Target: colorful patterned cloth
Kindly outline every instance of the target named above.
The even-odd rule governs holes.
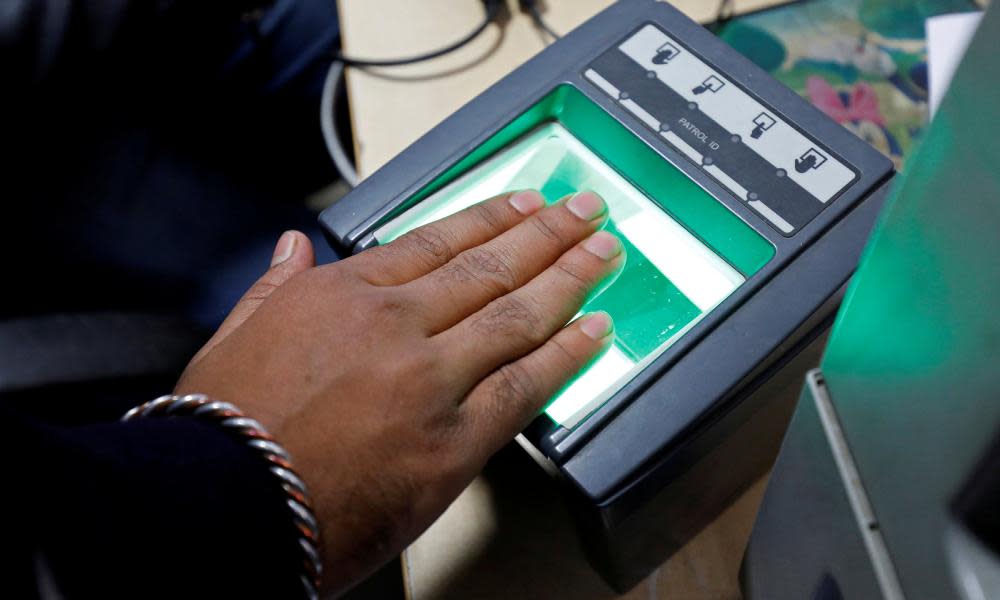
[[[721,38],[826,113],[891,158],[899,170],[925,127],[928,117],[926,44],[923,24],[928,17],[946,13],[977,10],[973,0],[809,0],[737,18],[729,22],[718,31]]]

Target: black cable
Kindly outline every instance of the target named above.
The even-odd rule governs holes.
[[[324,82],[320,108],[321,128],[325,143],[334,165],[344,181],[353,189],[359,181],[359,177],[343,146],[335,120],[336,101],[344,74],[345,67],[377,67],[406,65],[426,61],[456,51],[478,37],[496,18],[504,0],[482,0],[485,12],[483,21],[471,32],[459,40],[443,48],[415,56],[391,59],[364,59],[344,56],[340,51],[335,56]]]
[[[320,118],[321,130],[327,150],[334,165],[344,182],[351,188],[356,187],[359,182],[359,177],[356,168],[352,163],[341,141],[341,137],[337,127],[336,118],[337,101],[344,72],[344,63],[334,60],[325,78],[320,105]]]
[[[545,33],[555,40],[561,39],[561,35],[556,32],[551,28],[542,15],[536,2],[531,2],[527,9],[536,26]]]
[[[519,0],[519,6],[521,10],[529,15],[537,28],[554,40],[560,39],[561,35],[549,26],[543,16],[539,7],[539,0]]]
[[[718,34],[722,27],[724,27],[735,15],[735,9],[733,5],[733,0],[720,0],[714,21],[708,25],[708,29],[714,33]]]
[[[449,45],[426,53],[413,56],[387,59],[376,59],[360,58],[345,56],[339,52],[333,58],[346,66],[359,67],[380,67],[406,65],[426,61],[453,52],[466,45],[476,38],[495,20],[502,4],[502,0],[482,0],[485,11],[484,18],[476,28],[464,37]]]

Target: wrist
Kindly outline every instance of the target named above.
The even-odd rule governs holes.
[[[290,455],[267,431],[258,421],[246,416],[230,403],[214,401],[202,394],[190,394],[181,396],[173,395],[164,396],[131,409],[120,419],[124,422],[147,418],[196,418],[215,424],[239,440],[259,457],[272,475],[276,485],[282,489],[285,507],[297,532],[297,550],[302,556],[302,572],[299,576],[305,598],[317,598],[322,578],[322,567],[320,549],[320,532],[306,484],[298,475],[292,464]]]

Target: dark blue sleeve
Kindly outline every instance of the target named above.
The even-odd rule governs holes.
[[[176,56],[183,54],[201,32],[220,37],[220,25],[239,22],[244,16],[272,4],[272,0],[5,0],[0,15],[0,71],[3,75],[5,87],[28,83],[39,83],[62,69],[79,69],[82,64],[104,59],[111,51],[127,49],[131,52],[155,51]],[[135,62],[129,64],[141,64],[142,56],[133,56]]]
[[[300,598],[301,559],[296,546],[296,529],[283,502],[282,490],[261,459],[229,434],[211,425],[191,419],[153,419],[126,424],[112,423],[73,427],[51,427],[0,407],[8,469],[3,496],[4,543],[14,560],[5,571],[15,580],[16,597],[36,596],[40,578],[55,586],[62,597],[143,598],[230,597]]]

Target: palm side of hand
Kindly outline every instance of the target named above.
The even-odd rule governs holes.
[[[566,326],[593,288],[620,269],[624,259],[620,243],[607,232],[596,232],[607,218],[604,203],[592,193],[579,194],[547,207],[536,191],[499,196],[394,241],[329,266],[314,267],[308,240],[300,234],[285,234],[276,251],[276,263],[243,298],[219,331],[191,363],[178,384],[177,393],[199,392],[236,404],[267,427],[285,445],[310,489],[324,535],[325,584],[332,590],[342,589],[398,552],[446,508],[492,454],[521,430],[560,387],[610,342],[611,324],[606,314],[589,315]]]

